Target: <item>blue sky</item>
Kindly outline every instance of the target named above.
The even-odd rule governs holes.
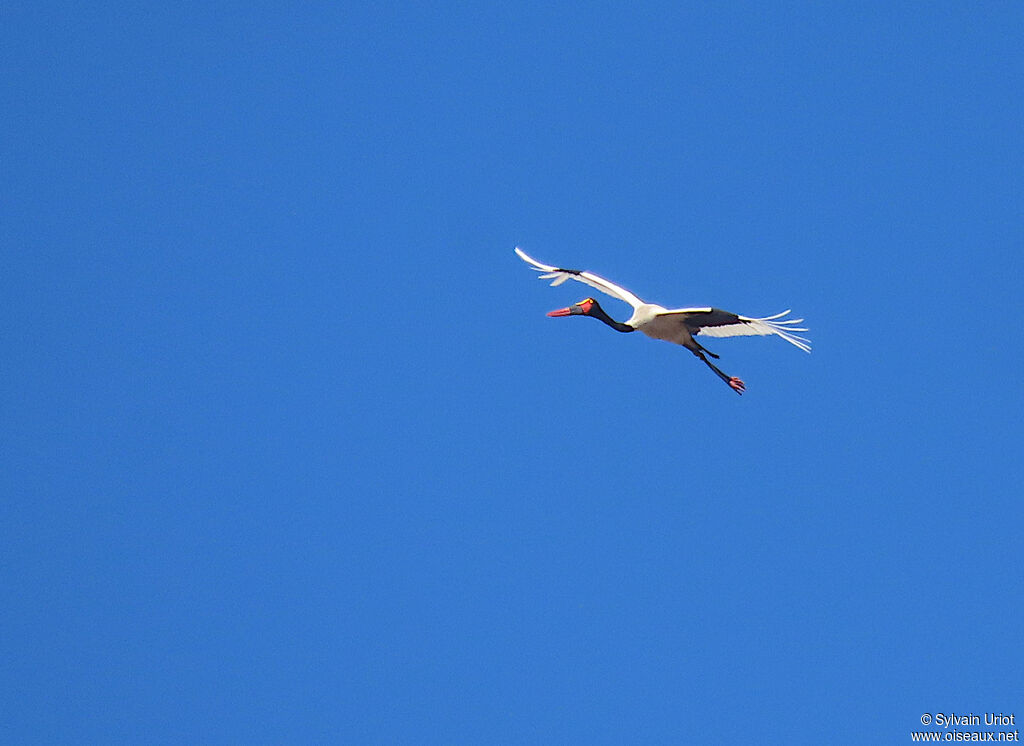
[[[65,5],[17,2],[1,11],[0,244],[3,248],[2,475],[0,734],[6,742],[182,743],[905,742],[924,712],[1022,712],[1022,344],[1016,318],[1024,273],[1021,6],[1017,3],[888,3],[372,4]],[[708,340],[725,370],[748,384],[737,398],[685,350],[584,320],[544,316],[591,293],[574,282],[549,289],[511,251],[517,244],[543,262],[592,270],[666,307],[713,305],[751,316],[792,309],[811,326],[812,356],[772,337]],[[603,305],[620,320],[629,309],[611,299]]]

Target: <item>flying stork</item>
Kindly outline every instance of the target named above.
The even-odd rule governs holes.
[[[790,311],[761,318],[750,318],[712,307],[668,309],[658,305],[646,303],[628,290],[590,272],[546,265],[533,259],[516,246],[515,253],[534,269],[542,273],[540,279],[553,279],[551,286],[557,286],[569,279],[579,281],[632,306],[633,314],[626,322],[618,322],[611,318],[593,297],[589,297],[569,307],[548,312],[549,317],[581,315],[598,319],[617,331],[626,333],[639,330],[651,338],[663,340],[684,346],[703,362],[723,381],[739,394],[745,392],[745,383],[737,377],[727,375],[707,358],[720,358],[695,340],[696,335],[716,337],[763,335],[777,335],[804,351],[811,352],[810,340],[795,334],[809,330],[798,326],[804,319],[783,319]]]

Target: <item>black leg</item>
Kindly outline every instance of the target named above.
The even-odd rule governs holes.
[[[702,351],[698,351],[694,353],[707,365],[711,368],[713,372],[735,391],[739,394],[743,393],[745,389],[745,385],[742,380],[736,377],[730,377],[715,365],[709,361]]]
[[[712,352],[695,340],[693,340],[697,346],[699,350],[705,353],[714,359],[719,359],[720,356]]]

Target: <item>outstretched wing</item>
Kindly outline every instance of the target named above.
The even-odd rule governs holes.
[[[750,318],[715,308],[688,308],[669,310],[668,314],[679,315],[692,333],[713,337],[768,335],[777,335],[806,352],[811,352],[810,340],[800,336],[794,332],[807,332],[807,328],[796,326],[804,319],[782,319],[790,310],[764,318]]]
[[[627,290],[605,279],[586,271],[559,268],[540,263],[528,256],[516,246],[515,253],[536,270],[542,272],[539,279],[553,279],[551,286],[557,286],[569,279],[573,279],[588,285],[610,296],[630,304],[634,309],[645,304],[642,300]]]

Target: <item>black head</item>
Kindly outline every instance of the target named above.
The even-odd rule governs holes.
[[[591,297],[583,300],[569,307],[548,312],[547,316],[556,317],[578,315],[588,316],[599,320],[616,330],[622,332],[631,332],[636,330],[631,326],[614,320],[606,313],[595,299]]]

